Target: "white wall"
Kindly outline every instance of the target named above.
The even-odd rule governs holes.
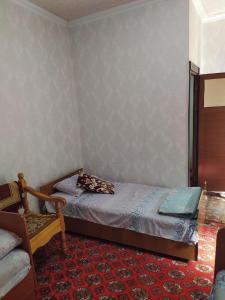
[[[189,21],[187,0],[160,0],[75,28],[70,36],[67,27],[55,23],[7,0],[0,0],[0,108],[1,112],[0,125],[0,182],[16,179],[17,172],[24,171],[30,185],[38,186],[82,165],[81,140],[85,165],[87,169],[102,176],[118,180],[172,186],[187,184],[187,115],[188,93],[188,27]],[[73,53],[71,53],[71,36],[73,40]]]
[[[133,9],[78,26],[72,30],[73,39],[76,83],[79,106],[82,146],[85,167],[92,172],[102,176],[118,180],[129,181],[167,186],[187,185],[187,116],[188,94],[189,26],[189,0],[159,0]]]
[[[219,21],[204,23],[203,30],[203,35],[202,56],[202,72],[200,73],[210,73],[225,72],[225,20],[221,20]]]
[[[23,171],[30,185],[38,186],[82,165],[77,105],[74,83],[73,63],[71,53],[71,42],[68,30],[64,25],[59,25],[33,13],[27,9],[14,4],[8,0],[0,0],[0,7],[0,135],[0,182],[16,179],[17,172]]]
[[[201,66],[201,61],[202,57],[201,55],[202,47],[202,23],[201,18],[197,11],[195,6],[193,0],[190,0],[189,3],[189,60],[195,64],[199,67]]]

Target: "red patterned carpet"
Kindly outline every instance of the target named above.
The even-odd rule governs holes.
[[[202,226],[199,231],[200,235],[199,252],[199,258],[198,262],[183,262],[155,255],[151,253],[111,243],[69,234],[67,236],[69,249],[66,257],[62,257],[60,253],[60,240],[56,238],[51,241],[47,246],[38,251],[35,257],[35,263],[38,276],[38,299],[45,300],[66,300],[70,299],[85,300],[93,299],[104,300],[112,300],[116,299],[120,300],[135,299],[139,300],[152,299],[163,300],[178,299],[182,300],[193,299],[203,300],[207,299],[210,292],[213,275],[213,270],[216,228],[212,227]]]

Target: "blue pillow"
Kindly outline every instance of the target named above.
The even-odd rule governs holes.
[[[159,209],[159,213],[163,214],[172,215],[181,215],[194,216],[196,212],[198,205],[201,193],[201,188],[199,187],[178,187],[180,188],[173,189],[162,203]]]

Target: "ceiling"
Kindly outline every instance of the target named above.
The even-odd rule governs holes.
[[[193,0],[197,5],[202,17],[206,19],[208,19],[218,17],[225,14],[225,0]]]
[[[71,21],[85,16],[112,8],[120,5],[130,3],[136,0],[28,0],[38,6],[56,15],[57,16],[62,18],[67,21]]]
[[[99,12],[121,5],[137,1],[139,0],[27,0],[30,2],[46,10],[67,21],[71,21],[79,18]],[[225,0],[192,0],[194,3],[202,18],[206,20],[223,16],[225,16]]]

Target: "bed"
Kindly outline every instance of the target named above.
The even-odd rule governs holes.
[[[86,235],[148,250],[188,260],[197,260],[198,252],[197,220],[166,216],[158,214],[159,205],[168,193],[170,189],[159,187],[154,187],[145,185],[128,183],[115,183],[115,195],[108,195],[85,192],[78,198],[56,191],[53,186],[58,182],[76,174],[80,171],[78,170],[45,185],[40,188],[41,192],[50,195],[54,194],[65,198],[67,202],[64,212],[65,223],[67,231]],[[48,204],[47,209],[49,213],[54,213],[54,208]]]

